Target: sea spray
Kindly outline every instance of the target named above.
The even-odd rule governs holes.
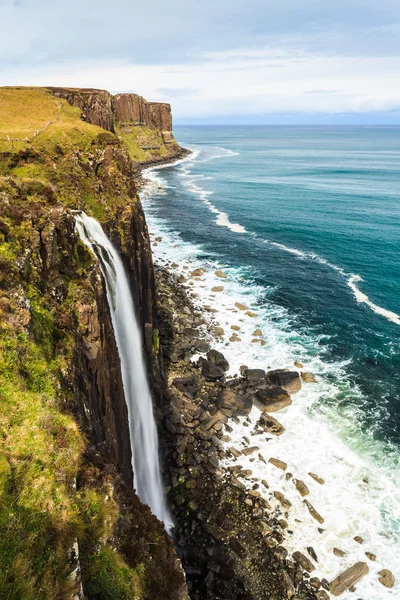
[[[142,349],[142,339],[140,330],[136,319],[132,297],[127,277],[121,260],[116,250],[98,222],[81,211],[75,215],[76,227],[80,237],[85,244],[97,257],[106,285],[107,298],[110,310],[114,332],[120,358],[124,392],[128,413],[130,437],[135,488],[141,501],[149,505],[155,515],[164,522],[168,530],[173,525],[166,504],[160,475],[157,432],[153,411],[152,399],[147,379]]]

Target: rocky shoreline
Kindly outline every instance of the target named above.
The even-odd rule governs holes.
[[[285,430],[274,414],[291,405],[293,396],[301,387],[316,382],[313,374],[305,371],[300,363],[295,363],[296,370],[278,369],[268,372],[243,366],[238,375],[227,376],[229,365],[223,354],[213,348],[213,340],[221,334],[217,325],[205,318],[205,313],[193,303],[194,295],[186,284],[192,278],[201,278],[205,271],[197,269],[183,278],[172,273],[170,269],[156,267],[157,292],[161,309],[159,338],[168,378],[168,386],[164,393],[161,434],[166,467],[165,477],[169,484],[168,493],[176,524],[174,542],[186,573],[189,593],[192,600],[213,599],[295,599],[324,600],[355,589],[356,584],[370,571],[367,562],[362,561],[345,570],[333,581],[313,576],[318,562],[317,550],[309,546],[307,552],[289,551],[286,546],[291,534],[287,520],[292,505],[280,489],[272,488],[266,479],[253,478],[252,470],[243,466],[243,459],[251,463],[261,461],[266,469],[279,469],[295,488],[319,530],[323,531],[324,518],[310,500],[310,483],[294,477],[287,469],[287,464],[276,456],[263,456],[256,441],[262,437],[285,435]],[[230,434],[240,422],[249,429],[239,444],[233,445]],[[381,584],[391,588],[394,583],[392,572],[384,570],[379,573]],[[308,479],[318,486],[325,482],[318,474],[308,473]],[[259,411],[259,419],[254,425],[248,417],[254,405]],[[261,332],[254,331],[255,341],[262,343]],[[368,562],[375,560],[374,554],[366,552]],[[246,310],[247,306],[238,306],[238,310]],[[363,543],[361,536],[355,543]]]

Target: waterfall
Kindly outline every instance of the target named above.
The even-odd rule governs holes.
[[[77,232],[81,239],[97,258],[106,284],[107,298],[120,359],[123,385],[128,414],[134,481],[137,493],[142,502],[148,504],[156,516],[163,521],[168,530],[173,524],[166,505],[160,474],[158,450],[158,439],[151,395],[148,383],[142,349],[142,337],[135,314],[133,301],[127,277],[120,257],[98,222],[83,212],[75,214]]]

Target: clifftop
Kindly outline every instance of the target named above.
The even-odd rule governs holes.
[[[118,94],[114,96],[107,91],[87,88],[63,88],[59,87],[37,88],[13,87],[15,88],[0,88],[0,152],[12,149],[23,149],[39,135],[43,138],[46,131],[53,137],[56,131],[67,126],[66,120],[73,126],[77,126],[77,120],[98,127],[115,135],[125,143],[131,158],[136,163],[145,163],[174,156],[181,150],[172,133],[172,117],[170,105],[165,103],[149,102],[137,94]]]

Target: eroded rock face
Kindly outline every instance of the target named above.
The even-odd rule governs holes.
[[[82,112],[82,119],[92,124],[114,133],[116,124],[125,125],[146,126],[157,130],[161,132],[164,143],[171,143],[175,141],[172,132],[172,116],[171,107],[169,103],[147,102],[142,96],[128,93],[113,95],[104,90],[92,89],[78,89],[49,87],[50,91],[57,96],[66,100],[73,106],[80,108]]]

